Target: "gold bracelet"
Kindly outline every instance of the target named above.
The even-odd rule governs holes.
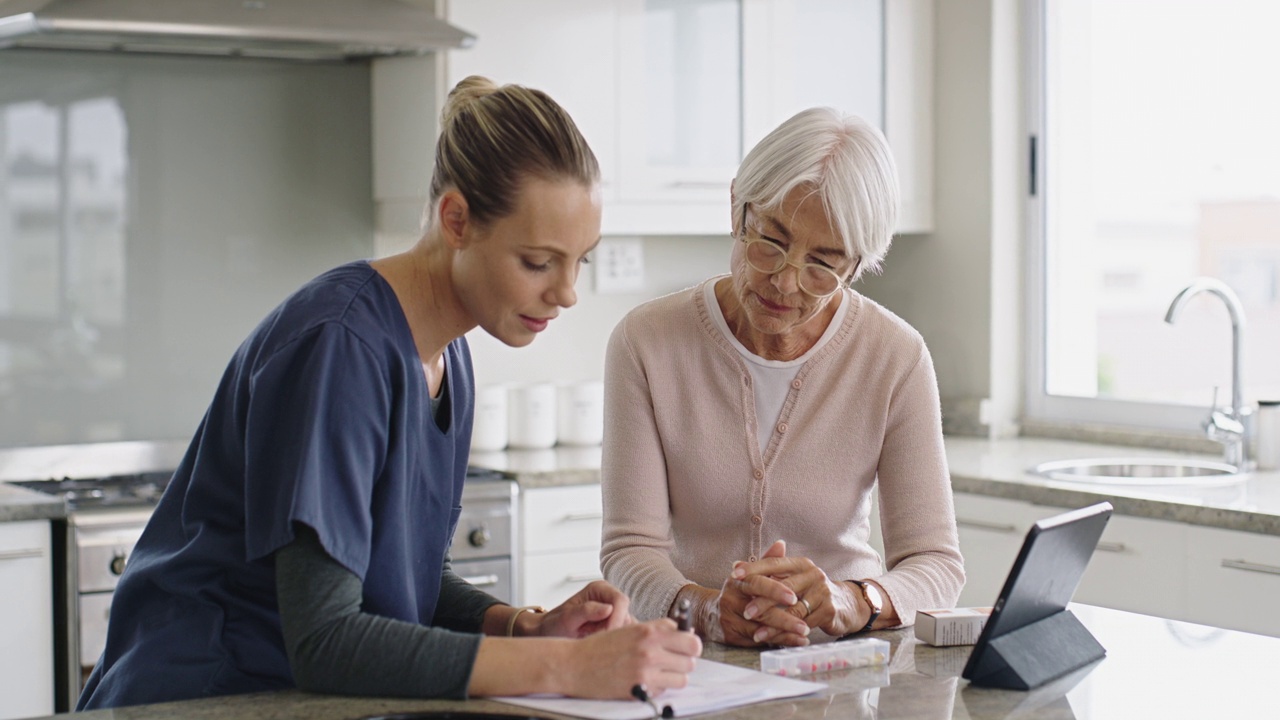
[[[527,611],[541,614],[546,612],[544,607],[536,606],[526,606],[518,608],[515,611],[509,618],[506,627],[506,637],[514,637],[514,631],[517,618],[523,613]]]

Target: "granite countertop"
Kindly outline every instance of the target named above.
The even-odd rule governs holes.
[[[1280,639],[1167,620],[1114,610],[1078,605],[1072,610],[1107,650],[1108,657],[1029,692],[974,687],[960,678],[970,647],[933,648],[916,641],[909,630],[872,633],[892,643],[889,666],[827,672],[805,677],[828,685],[815,695],[751,705],[704,716],[745,720],[848,718],[855,720],[878,720],[966,718],[973,720],[1020,718],[1031,720],[1077,718],[1100,720],[1142,717],[1259,717],[1274,710],[1274,669],[1280,662]],[[401,713],[455,711],[488,712],[525,717],[521,708],[488,700],[460,701],[423,701],[323,696],[293,690],[79,713],[80,720],[147,720],[176,717],[198,720],[286,720],[291,719],[342,720]],[[758,651],[707,644],[704,658],[746,667],[758,668]]]
[[[55,519],[65,517],[67,512],[65,503],[62,499],[34,491],[0,482],[0,522],[12,522]]]
[[[1221,460],[1214,456],[1111,445],[1023,437],[1003,440],[947,437],[946,447],[954,491],[1019,500],[1056,507],[1079,507],[1103,500],[1110,501],[1119,514],[1280,536],[1280,471],[1253,472],[1243,481],[1225,485],[1202,486],[1106,485],[1056,481],[1030,474],[1027,469],[1046,461],[1099,457],[1164,457],[1183,456],[1206,460]],[[504,472],[526,489],[599,482],[601,449],[597,447],[561,447],[545,450],[513,450],[472,454],[471,464]]]
[[[10,448],[0,449],[0,522],[64,518],[68,512],[63,499],[9,484],[13,481],[45,480],[65,477],[82,478],[173,469],[186,451],[187,441],[121,441],[113,442]]]

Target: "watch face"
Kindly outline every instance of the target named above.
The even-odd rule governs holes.
[[[872,608],[874,612],[878,613],[881,611],[883,602],[881,594],[877,586],[869,582],[863,582],[862,586],[865,596],[869,604]]]

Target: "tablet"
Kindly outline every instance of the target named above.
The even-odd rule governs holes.
[[[975,684],[1028,689],[1083,665],[1106,653],[1066,608],[1079,584],[1113,509],[1111,503],[1103,502],[1036,522],[1030,529],[986,623],[970,655],[962,676]]]

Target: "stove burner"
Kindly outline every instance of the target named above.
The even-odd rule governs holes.
[[[81,509],[91,507],[105,507],[151,506],[156,504],[172,476],[171,472],[163,471],[90,478],[69,478],[15,482],[9,483],[47,494],[63,498],[70,509]]]

